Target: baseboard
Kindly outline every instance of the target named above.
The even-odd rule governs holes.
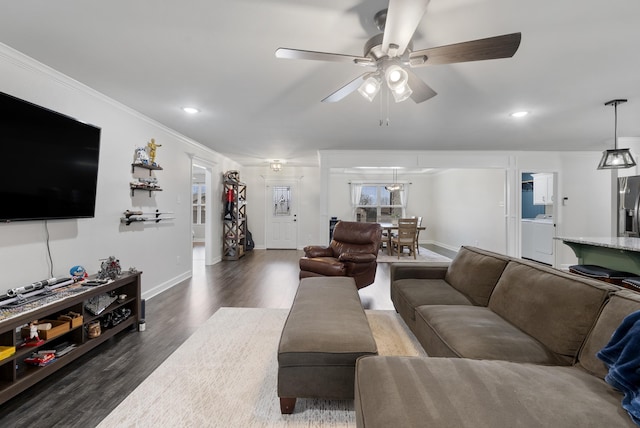
[[[155,296],[169,289],[183,281],[187,279],[192,277],[192,270],[189,270],[163,283],[156,286],[149,290],[144,291],[142,294],[142,299],[150,299]]]
[[[429,241],[420,243],[420,244],[433,245],[449,250],[454,252],[458,252],[461,248],[458,246],[453,246],[449,245],[436,241],[431,240]]]

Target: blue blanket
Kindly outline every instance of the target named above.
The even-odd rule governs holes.
[[[597,353],[597,357],[603,361],[608,367],[609,371],[605,378],[608,383],[623,393],[622,407],[627,411],[636,424],[640,425],[640,311],[636,311],[626,317],[613,334],[608,344]]]

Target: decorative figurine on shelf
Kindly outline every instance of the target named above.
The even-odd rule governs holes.
[[[134,164],[143,165],[148,165],[149,163],[149,156],[146,147],[137,147],[135,150],[135,155]]]
[[[37,340],[35,341],[39,340],[37,325],[35,322],[31,322],[29,325],[29,339],[30,341]]]
[[[233,218],[234,195],[234,191],[232,188],[228,188],[226,192],[226,200],[225,209],[224,220],[232,220]]]
[[[83,266],[77,265],[73,266],[70,270],[70,274],[74,279],[79,280],[83,280],[87,278],[88,274]]]
[[[163,145],[157,144],[155,142],[155,138],[154,140],[153,137],[147,145],[149,158],[149,162],[154,166],[158,166],[158,165],[155,160],[157,147],[161,147]]]
[[[114,257],[116,256],[111,256],[106,259],[102,259],[100,270],[98,271],[97,278],[100,279],[110,279],[114,280],[121,275],[121,266],[119,260]]]
[[[37,319],[29,324],[29,336],[24,342],[21,346],[28,346],[30,347],[39,346],[44,343],[44,340],[40,339],[38,331],[38,324]]]

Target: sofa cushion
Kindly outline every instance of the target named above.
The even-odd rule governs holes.
[[[513,325],[539,341],[567,364],[573,363],[588,333],[593,327],[603,305],[611,293],[620,288],[600,281],[593,280],[536,264],[513,260],[507,265],[491,296],[489,308]]]
[[[402,279],[394,282],[393,287],[395,295],[394,303],[397,310],[405,320],[408,319],[415,320],[415,308],[422,305],[427,304],[472,305],[473,303],[463,294],[450,286],[447,282],[442,279]]]
[[[558,358],[539,342],[512,325],[486,307],[472,306],[438,305],[428,305],[416,308],[415,334],[429,355],[437,357],[460,357],[478,359],[492,359],[550,365],[563,363]]]
[[[446,273],[445,280],[453,287],[464,294],[476,305],[487,306],[489,298],[502,273],[510,259],[509,257],[472,247],[463,246],[452,261]]]
[[[361,428],[396,427],[463,427],[486,428],[513,427],[636,427],[620,405],[622,395],[600,379],[576,367],[544,366],[501,361],[413,357],[380,357],[361,357],[356,364],[355,403],[357,426]]]
[[[589,335],[583,347],[580,351],[578,365],[595,375],[603,379],[608,372],[608,369],[602,361],[596,357],[596,353],[606,346],[614,332],[621,323],[625,317],[633,312],[640,310],[640,294],[629,290],[620,290],[613,295],[603,309],[593,329]]]

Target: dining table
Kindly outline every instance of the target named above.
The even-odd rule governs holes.
[[[387,240],[387,251],[389,255],[392,255],[392,248],[391,244],[392,232],[394,230],[398,230],[398,223],[393,223],[381,222],[380,225],[384,233],[386,230]],[[425,226],[417,226],[417,230],[420,231],[427,229]],[[419,254],[418,243],[416,243],[416,248]]]

